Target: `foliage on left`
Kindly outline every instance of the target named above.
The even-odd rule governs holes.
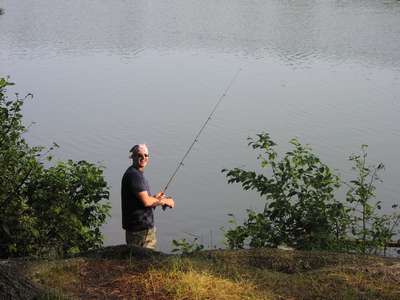
[[[31,147],[24,138],[28,128],[23,125],[21,110],[24,102],[33,96],[29,94],[22,98],[17,93],[14,99],[9,100],[6,91],[7,86],[14,85],[4,78],[0,78],[0,205],[0,257],[21,256],[61,256],[67,254],[72,254],[98,247],[102,245],[102,235],[100,231],[101,226],[109,215],[110,207],[108,202],[109,196],[109,188],[103,176],[103,167],[84,161],[71,161],[51,163],[52,158],[51,153],[58,145],[54,143],[50,148],[39,146]]]

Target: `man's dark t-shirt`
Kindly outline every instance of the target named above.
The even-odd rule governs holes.
[[[131,166],[126,171],[122,179],[121,190],[122,218],[122,228],[129,231],[139,231],[155,227],[154,226],[153,208],[149,207],[145,207],[142,202],[136,195],[140,192],[147,191],[151,196],[149,185],[143,173]]]

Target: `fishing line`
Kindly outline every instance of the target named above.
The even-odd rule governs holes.
[[[163,191],[165,194],[165,192],[176,175],[183,164],[184,161],[188,155],[191,151],[195,143],[198,142],[198,139],[201,134],[205,128],[221,102],[235,81],[242,69],[240,67],[229,83],[225,90],[219,98],[211,112],[206,120],[201,127],[190,146],[189,147],[179,163],[178,163],[177,167],[170,177]]]

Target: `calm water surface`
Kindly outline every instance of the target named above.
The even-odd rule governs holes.
[[[347,157],[358,150],[361,144],[368,143],[371,162],[382,161],[387,165],[377,195],[388,205],[399,200],[400,163],[398,157],[400,142],[400,1],[325,1],[239,0],[201,1],[181,0],[159,1],[145,0],[87,1],[1,0],[0,5],[6,11],[0,18],[0,75],[9,75],[17,85],[13,90],[22,93],[34,92],[35,99],[27,104],[24,112],[26,123],[36,121],[27,138],[34,144],[50,144],[55,140],[61,147],[55,155],[61,159],[84,159],[101,162],[106,168],[106,177],[111,186],[112,218],[103,228],[107,244],[123,243],[119,192],[121,175],[129,164],[128,151],[134,143],[145,142],[149,144],[152,158],[146,173],[155,192],[165,184],[202,123],[238,68],[244,69],[168,191],[176,200],[176,210],[156,213],[161,250],[169,250],[172,238],[188,238],[188,234],[198,235],[204,244],[221,244],[220,226],[227,224],[227,213],[235,213],[240,220],[246,208],[260,208],[263,204],[254,193],[244,193],[239,186],[228,185],[220,169],[236,167],[257,168],[256,156],[247,148],[246,138],[264,130],[269,132],[282,151],[288,149],[287,141],[296,135],[302,142],[311,144],[324,161],[335,168],[346,178],[352,177]]]

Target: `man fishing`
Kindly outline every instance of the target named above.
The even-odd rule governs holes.
[[[148,182],[144,176],[144,170],[148,163],[149,159],[149,152],[146,144],[139,144],[132,147],[130,157],[132,160],[132,164],[125,172],[122,179],[121,188],[122,220],[122,226],[126,233],[126,244],[133,245],[141,247],[155,249],[156,247],[156,230],[154,226],[154,222],[153,209],[158,206],[174,208],[174,199],[165,196],[163,191],[151,197],[150,188]]]

